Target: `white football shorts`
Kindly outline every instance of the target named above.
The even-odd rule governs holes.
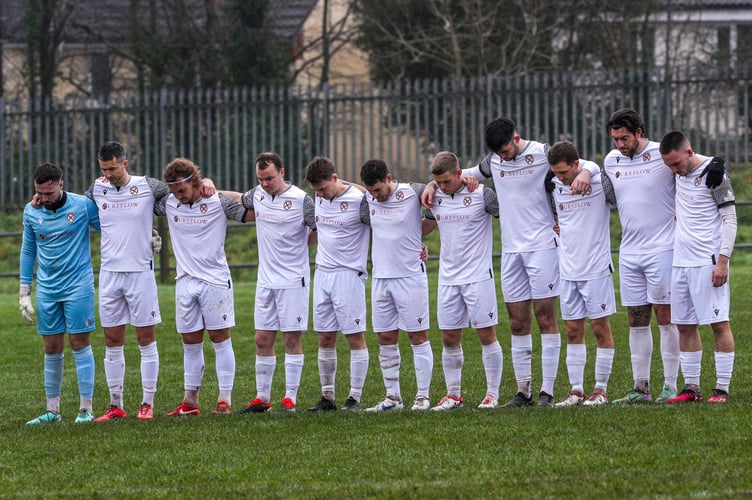
[[[543,299],[559,296],[559,275],[558,248],[552,248],[533,252],[509,253],[502,253],[501,262],[501,280],[502,294],[505,302],[510,303],[519,302],[532,299]]]
[[[498,324],[498,310],[495,281],[492,277],[485,280],[468,284],[458,285],[439,285],[437,295],[437,318],[440,330],[450,330],[466,328],[469,324],[474,328],[482,328]]]
[[[620,254],[619,259],[619,269],[621,302],[623,306],[640,306],[650,304],[671,304],[671,279],[673,251],[668,250],[657,253],[649,253],[637,255],[632,254],[628,255]]]
[[[285,332],[302,332],[308,330],[309,300],[309,286],[304,286],[286,289],[274,289],[256,286],[256,290],[254,310],[254,322],[256,330],[278,331]]]
[[[612,275],[608,275],[603,277],[585,281],[572,281],[562,279],[560,285],[560,306],[562,320],[577,320],[585,318],[596,319],[612,315],[616,312],[615,294]]]
[[[421,273],[412,276],[399,278],[373,278],[371,294],[372,322],[374,332],[387,332],[400,329],[409,332],[418,332],[430,329],[428,289],[427,274]]]
[[[344,334],[360,333],[366,331],[366,322],[365,273],[359,273],[351,269],[345,269],[334,271],[315,270],[313,284],[313,322],[314,330],[318,332],[333,332],[340,331]]]
[[[671,292],[671,322],[675,324],[690,325],[707,325],[729,320],[730,308],[730,289],[728,281],[720,287],[713,287],[711,278],[714,265],[698,267],[674,267],[672,271]]]
[[[235,326],[233,288],[226,286],[221,286],[209,283],[187,275],[177,279],[175,291],[176,303],[176,327],[178,333],[191,333],[205,330],[219,330]]]
[[[100,321],[103,327],[110,327],[128,324],[138,327],[155,325],[161,322],[156,279],[153,271],[131,272],[114,272],[100,269],[99,278],[99,309]]]

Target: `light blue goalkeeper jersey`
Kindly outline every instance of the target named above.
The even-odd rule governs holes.
[[[28,284],[32,282],[35,261],[38,261],[36,283],[37,295],[60,300],[93,293],[94,283],[90,247],[89,227],[100,230],[97,205],[85,196],[66,192],[66,201],[60,208],[54,211],[44,207],[36,208],[27,203],[23,216],[23,237],[20,256],[20,284]]]

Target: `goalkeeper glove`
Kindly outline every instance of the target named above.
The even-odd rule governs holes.
[[[33,323],[33,316],[32,316],[35,312],[31,302],[31,284],[20,284],[20,292],[19,307],[24,318],[29,324]]]
[[[162,245],[162,239],[156,229],[152,229],[152,238],[151,240],[153,253],[156,254],[160,252]]]
[[[719,157],[713,157],[709,164],[706,168],[704,172],[706,176],[706,186],[711,189],[715,188],[720,185],[723,180],[725,172],[725,163],[723,159]]]

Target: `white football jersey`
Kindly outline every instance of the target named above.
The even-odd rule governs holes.
[[[332,199],[325,199],[318,196],[315,200],[315,217],[318,241],[316,260],[317,268],[328,270],[347,268],[365,275],[368,256],[370,237],[370,229],[367,221],[363,221],[362,211],[364,207],[367,213],[368,206],[362,192],[353,186],[348,186],[344,192]]]
[[[169,226],[172,246],[176,261],[177,279],[187,275],[218,286],[231,286],[231,277],[224,250],[227,223],[228,219],[242,221],[246,211],[241,204],[219,193],[207,198],[203,197],[191,204],[181,204],[171,193],[163,203]]]
[[[488,279],[493,277],[492,249],[493,245],[492,224],[492,216],[498,216],[498,203],[495,192],[481,184],[474,192],[469,192],[465,186],[451,196],[438,189],[436,191],[431,212],[438,225],[441,242],[439,276],[439,285],[457,285],[468,284]]]
[[[571,194],[570,187],[565,185],[557,178],[553,177],[554,189],[553,194],[557,210],[560,229],[559,266],[561,278],[570,281],[585,281],[609,276],[613,271],[610,247],[610,209],[607,203],[602,182],[602,175],[599,171],[590,178],[591,191],[587,195]],[[588,161],[580,159],[580,165],[584,166]]]
[[[706,187],[703,172],[709,163],[710,158],[685,177],[676,175],[676,218],[677,222],[673,258],[673,266],[678,267],[692,267],[703,266],[717,262],[721,241],[723,222],[719,211],[719,207],[735,203],[735,197],[729,177],[725,175],[722,183],[716,188],[712,190]]]
[[[674,210],[675,185],[672,172],[664,163],[659,151],[659,143],[650,141],[643,150],[630,157],[624,156],[615,148],[604,159],[604,168],[614,187],[622,230],[620,253],[631,254],[658,253],[672,249],[675,225]]]
[[[495,154],[491,155],[490,167],[499,204],[502,247],[502,251],[506,253],[532,252],[557,247],[556,235],[553,230],[554,219],[544,184],[545,177],[550,168],[547,157],[549,145],[528,140],[523,151],[513,160],[505,161]]]
[[[155,202],[170,194],[166,184],[152,178],[131,175],[127,183],[119,189],[105,179],[97,179],[85,194],[97,204],[101,225],[101,269],[116,272],[137,272],[153,270],[152,229]]]
[[[422,214],[420,196],[426,185],[417,183],[399,183],[386,201],[380,203],[369,194],[365,193],[369,208],[370,223],[372,228],[372,270],[374,278],[389,278],[406,277],[424,272],[425,268],[420,258],[422,247]]]
[[[308,237],[309,229],[315,229],[315,213],[313,201],[309,195],[296,186],[290,184],[288,188],[277,195],[271,195],[258,185],[242,195],[243,206],[254,211],[257,229],[258,251],[259,266],[258,270],[257,285],[265,288],[276,289],[285,289],[308,286],[310,281],[310,267],[308,249]]]

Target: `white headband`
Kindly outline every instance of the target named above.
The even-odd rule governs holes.
[[[174,185],[186,182],[190,180],[193,176],[193,174],[192,174],[187,177],[183,179],[178,180],[169,182],[166,182],[167,185]]]

